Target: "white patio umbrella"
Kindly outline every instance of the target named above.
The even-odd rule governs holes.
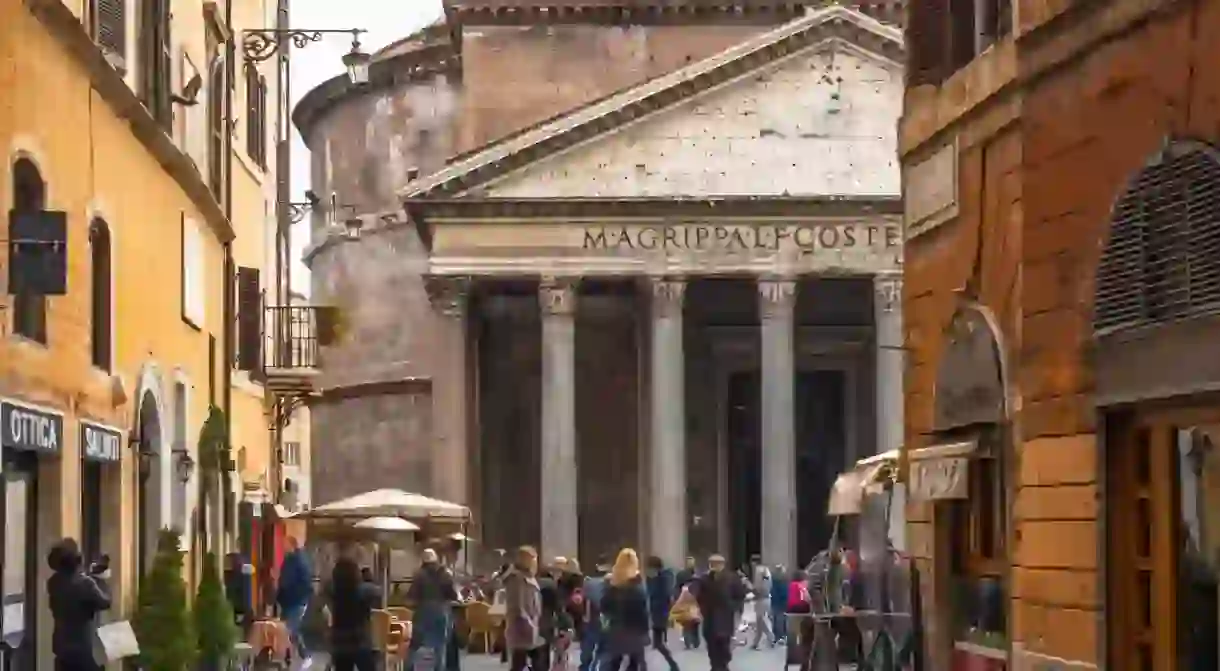
[[[301,516],[312,519],[326,518],[379,517],[397,517],[419,520],[437,519],[462,523],[469,519],[470,511],[466,506],[396,489],[379,489],[315,507]]]
[[[420,530],[419,526],[408,520],[398,517],[379,516],[362,520],[353,525],[354,528],[387,532],[415,532]]]
[[[412,534],[420,530],[419,526],[408,520],[399,517],[383,516],[378,516],[361,520],[351,526],[356,529],[374,532],[377,538],[378,548],[378,560],[382,593],[382,607],[386,605],[389,597],[390,577],[390,551],[391,539],[386,536],[394,536]]]

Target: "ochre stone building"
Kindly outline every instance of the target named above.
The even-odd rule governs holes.
[[[315,300],[338,305],[346,339],[325,352],[321,399],[311,405],[314,428],[314,499],[320,503],[380,486],[417,490],[473,505],[482,548],[540,542],[545,553],[594,557],[629,544],[678,562],[688,552],[763,553],[769,561],[791,565],[825,546],[831,525],[823,513],[830,482],[857,458],[897,447],[901,439],[901,326],[895,301],[901,280],[901,207],[895,133],[901,103],[903,47],[898,3],[808,7],[787,3],[583,3],[530,1],[447,3],[445,21],[383,51],[372,65],[373,86],[358,91],[335,79],[306,94],[294,115],[314,155],[313,188],[336,206],[317,216],[310,252]],[[365,224],[356,242],[331,233],[352,217]]]
[[[1220,177],[1214,143],[1220,140],[1220,78],[1214,69],[1220,2],[989,2],[915,4],[907,22],[908,80],[900,137],[906,204],[904,312],[907,354],[905,441],[910,468],[909,545],[921,568],[929,668],[1097,668],[1168,671],[1214,667],[1220,457],[1212,447],[1220,435],[1220,401],[1211,395],[1220,380],[1220,327],[1215,319],[1220,291],[1220,212],[1213,201]]]
[[[89,561],[107,553],[111,559],[112,619],[130,619],[136,606],[139,575],[151,567],[159,529],[174,526],[191,552],[185,575],[196,581],[204,547],[222,553],[244,537],[232,514],[244,481],[275,490],[267,474],[272,455],[262,385],[225,363],[234,361],[229,277],[239,265],[275,275],[268,243],[276,175],[267,153],[275,141],[265,101],[276,99],[274,62],[246,66],[226,57],[231,36],[266,26],[275,15],[275,1],[184,2],[119,0],[0,0],[0,273],[0,513],[6,525],[0,541],[5,643],[0,668],[22,671],[53,668],[51,615],[45,590],[48,549],[62,537],[76,538]],[[67,294],[47,297],[11,296],[9,243],[20,237],[11,223],[26,216],[40,224],[61,220],[66,231]],[[200,432],[212,404],[226,411],[228,434],[246,472],[219,479],[232,487],[225,505],[214,495],[211,520],[200,520],[201,471],[198,445]]]

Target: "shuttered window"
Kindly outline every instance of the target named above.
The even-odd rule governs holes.
[[[907,70],[909,85],[914,86],[926,84],[938,85],[945,79],[966,65],[994,43],[1012,33],[1013,9],[1011,0],[925,0],[909,3],[905,35],[908,58]]]
[[[227,132],[224,111],[225,79],[226,73],[224,59],[218,55],[212,62],[209,72],[207,96],[208,100],[209,166],[209,185],[218,201],[222,201],[225,195],[224,191],[227,167]]]
[[[126,10],[127,0],[95,0],[93,4],[94,36],[97,43],[110,58],[112,63],[121,70],[125,67],[127,48]]]
[[[1103,252],[1096,282],[1094,327],[1097,334],[1220,313],[1220,157],[1215,148],[1200,142],[1173,142],[1134,178],[1113,208],[1109,237]]]
[[[247,66],[245,70],[246,114],[246,133],[247,155],[259,166],[266,169],[267,125],[267,113],[266,109],[267,91],[266,79],[253,66]]]
[[[141,0],[140,40],[141,98],[150,113],[168,131],[172,132],[172,110],[171,105],[173,62],[172,53],[173,47],[171,31],[172,15],[170,8],[170,0]]]

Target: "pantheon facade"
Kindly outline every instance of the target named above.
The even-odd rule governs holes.
[[[315,207],[309,251],[315,303],[338,305],[345,336],[323,353],[322,392],[312,405],[314,499],[320,503],[376,487],[398,487],[465,502],[475,511],[474,537],[486,549],[533,543],[546,554],[594,558],[628,544],[671,561],[714,551],[792,565],[824,547],[831,531],[824,507],[834,477],[858,458],[899,447],[902,433],[902,214],[894,128],[901,110],[903,45],[897,3],[809,8],[775,3],[572,6],[560,0],[488,0],[446,5],[446,20],[387,48],[375,59],[371,86],[357,90],[335,79],[307,94],[293,115],[312,151],[314,191],[334,197],[335,207]],[[363,224],[356,240],[339,232],[352,217]]]

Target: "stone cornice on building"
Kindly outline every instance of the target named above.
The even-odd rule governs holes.
[[[680,0],[676,2],[660,0],[447,0],[444,5],[447,17],[457,23],[468,25],[602,24],[607,25],[673,25],[742,23],[755,24],[780,23],[800,17],[804,12],[829,4],[823,0]],[[898,25],[904,20],[904,2],[900,0],[867,0],[846,3],[879,20]]]
[[[697,95],[748,76],[761,69],[832,40],[841,40],[895,62],[902,62],[905,54],[902,31],[847,7],[836,5],[810,12],[805,16],[691,65],[598,100],[573,111],[497,141],[471,154],[460,157],[445,168],[411,182],[400,195],[404,201],[433,197],[450,197],[459,195],[499,177],[628,124],[668,109]]]
[[[443,74],[457,78],[461,76],[460,56],[451,43],[446,40],[428,42],[415,49],[374,60],[370,65],[370,76],[368,84],[355,86],[346,74],[331,78],[307,92],[293,108],[292,120],[299,130],[307,146],[310,144],[313,126],[332,108],[357,95],[366,95],[372,90],[387,88],[404,83],[425,80]]]

